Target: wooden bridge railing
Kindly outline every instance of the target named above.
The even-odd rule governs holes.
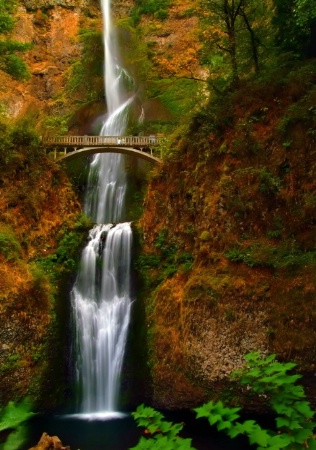
[[[50,146],[90,146],[88,147],[97,146],[113,146],[138,147],[150,147],[159,146],[165,139],[154,135],[150,136],[87,136],[70,136],[48,137],[42,138],[43,145]]]

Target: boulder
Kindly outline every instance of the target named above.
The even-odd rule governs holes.
[[[57,436],[50,436],[46,433],[44,432],[41,437],[39,443],[35,446],[29,449],[30,450],[70,450],[70,446],[63,446],[62,442],[60,440]]]

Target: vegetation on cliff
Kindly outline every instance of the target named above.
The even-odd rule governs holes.
[[[61,329],[67,308],[59,306],[65,302],[58,289],[74,271],[79,259],[79,252],[89,224],[80,214],[80,207],[70,183],[62,169],[48,159],[44,151],[39,145],[39,138],[31,124],[26,121],[12,125],[3,119],[1,123],[2,137],[0,155],[0,190],[1,194],[0,209],[0,236],[1,320],[0,333],[2,346],[0,355],[1,403],[6,403],[10,400],[18,400],[28,394],[38,401],[53,405],[58,391],[62,392],[63,386],[60,379],[58,385],[53,381],[58,379],[56,367],[61,367],[60,375],[63,377],[62,365],[56,363],[56,359],[63,356],[47,351],[52,346],[59,348],[66,338],[66,331]],[[52,384],[48,393],[44,394],[49,379]]]
[[[150,364],[153,383],[153,402],[162,407],[190,407],[204,399],[226,395],[231,399],[234,395],[227,376],[242,364],[242,355],[252,350],[276,352],[282,360],[294,359],[306,374],[313,373],[315,341],[315,211],[313,199],[315,195],[315,67],[313,37],[315,29],[315,11],[313,6],[305,2],[220,2],[199,2],[203,15],[200,25],[204,39],[200,55],[209,55],[210,59],[203,59],[210,69],[210,74],[203,84],[205,95],[197,113],[193,112],[188,127],[182,126],[175,134],[163,167],[155,172],[146,197],[143,216],[139,223],[144,252],[138,257],[137,266],[142,276],[142,293],[146,305]],[[284,38],[290,16],[291,20],[291,34]],[[257,53],[251,46],[253,36],[258,44]]]
[[[15,53],[24,51],[32,47],[30,43],[23,43],[9,38],[8,35],[14,28],[15,22],[13,15],[16,5],[13,0],[1,0],[0,5],[0,36],[1,34],[0,43],[0,68],[17,79],[24,79],[29,78],[29,73],[25,62]]]
[[[153,403],[172,408],[193,406],[203,400],[223,395],[232,396],[229,374],[243,363],[243,354],[255,349],[276,352],[281,359],[294,359],[303,371],[312,373],[315,347],[315,124],[315,5],[305,0],[217,1],[201,0],[148,1],[138,0],[120,13],[120,1],[115,8],[124,61],[139,83],[136,118],[142,105],[146,119],[143,125],[131,120],[129,133],[165,133],[172,137],[163,166],[153,171],[138,229],[142,248],[136,266],[142,277],[142,296],[146,305],[146,328],[149,352],[148,363],[153,382]],[[64,171],[48,159],[38,144],[38,134],[53,134],[98,132],[97,115],[104,113],[102,69],[101,21],[97,2],[49,1],[18,1],[14,28],[11,19],[3,20],[11,42],[34,42],[23,57],[29,68],[30,79],[20,83],[1,69],[0,80],[7,88],[0,91],[1,132],[0,222],[2,305],[3,317],[11,317],[10,323],[4,319],[0,332],[4,343],[0,372],[3,377],[3,402],[28,392],[31,381],[43,376],[45,343],[56,338],[55,306],[57,281],[74,270],[77,251],[87,225],[86,219],[78,216],[81,205]],[[0,5],[0,16],[12,13]],[[32,346],[25,349],[25,342],[31,340]],[[27,120],[12,124],[19,117]],[[130,163],[130,173],[137,166]]]
[[[197,419],[206,418],[211,426],[216,426],[218,430],[225,433],[233,439],[240,435],[244,435],[248,438],[250,446],[255,446],[259,450],[267,449],[272,450],[286,449],[290,450],[306,448],[316,449],[316,442],[313,434],[316,424],[312,421],[314,414],[306,397],[302,386],[295,384],[301,375],[286,373],[296,368],[294,363],[281,363],[275,360],[275,355],[270,355],[263,359],[259,353],[251,353],[246,356],[247,363],[240,371],[233,374],[243,388],[248,391],[248,396],[257,395],[262,398],[264,403],[268,403],[275,416],[275,429],[266,429],[254,420],[239,421],[241,408],[237,407],[227,407],[220,401],[216,403],[211,401],[195,409]],[[192,439],[179,437],[179,434],[183,428],[183,424],[175,424],[165,421],[163,415],[152,408],[141,405],[133,415],[137,422],[138,426],[145,427],[149,439],[142,438],[133,450],[148,449],[194,449],[191,445]]]

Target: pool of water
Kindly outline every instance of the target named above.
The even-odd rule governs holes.
[[[117,416],[92,416],[69,415],[43,416],[37,416],[32,419],[29,424],[29,440],[24,448],[29,448],[37,444],[43,432],[47,432],[51,436],[58,436],[65,445],[69,445],[72,450],[127,450],[136,445],[144,430],[137,427],[133,418],[128,414],[124,414]],[[235,450],[241,448],[244,450],[250,449],[245,439],[238,439],[230,440],[223,434],[217,432],[214,428],[210,428],[206,420],[193,420],[193,415],[180,413],[182,414],[172,414],[166,419],[185,423],[183,437],[191,437],[193,446],[199,450]]]

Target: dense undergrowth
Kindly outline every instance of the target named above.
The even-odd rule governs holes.
[[[312,420],[314,416],[314,412],[308,402],[303,387],[296,384],[301,375],[287,373],[295,368],[295,363],[281,363],[275,360],[275,355],[270,355],[264,359],[259,353],[251,353],[246,356],[247,363],[241,370],[233,374],[233,378],[251,395],[261,396],[269,407],[274,416],[275,428],[271,429],[265,429],[253,419],[241,421],[241,408],[224,405],[222,401],[215,403],[211,401],[195,409],[197,419],[205,417],[211,426],[216,426],[218,431],[226,433],[232,440],[241,435],[247,436],[250,445],[255,447],[259,450],[267,449],[272,450],[286,449],[290,450],[306,448],[312,449],[316,448],[315,438],[313,434],[316,424]],[[145,428],[147,438],[141,437],[139,443],[132,449],[193,449],[191,438],[184,438],[180,436],[184,424],[175,424],[166,421],[162,413],[141,404],[133,414],[138,426]]]
[[[315,95],[315,60],[293,62],[249,80],[240,81],[238,88],[215,94],[193,119],[188,133],[175,138],[163,167],[154,174],[145,203],[145,211],[140,223],[140,235],[145,237],[143,244],[144,253],[138,258],[137,265],[141,275],[144,296],[147,300],[148,334],[151,351],[149,357],[158,397],[165,395],[164,383],[170,383],[185,403],[190,395],[203,396],[196,386],[202,386],[216,398],[215,380],[222,379],[241,363],[238,354],[251,350],[260,342],[260,348],[276,352],[287,360],[291,356],[308,373],[312,368],[315,317],[314,306],[316,253],[315,244],[315,137],[316,117],[314,113]],[[230,356],[218,363],[229,347]],[[166,397],[162,402],[170,405],[173,400]],[[185,394],[185,389],[193,389],[189,395]]]
[[[4,120],[1,122],[2,138],[0,148],[0,199],[0,235],[1,321],[0,334],[3,345],[0,357],[0,375],[2,386],[0,400],[2,404],[14,399],[18,400],[30,393],[38,404],[54,404],[59,394],[63,396],[63,367],[55,361],[63,356],[58,352],[51,352],[52,348],[63,348],[66,336],[64,320],[67,320],[67,308],[65,302],[67,280],[74,274],[79,261],[80,250],[91,224],[80,212],[80,206],[75,194],[63,170],[48,158],[40,144],[40,140],[31,122],[26,121],[10,124]],[[48,389],[47,380],[50,380],[55,387]],[[57,365],[62,369],[56,372]]]

